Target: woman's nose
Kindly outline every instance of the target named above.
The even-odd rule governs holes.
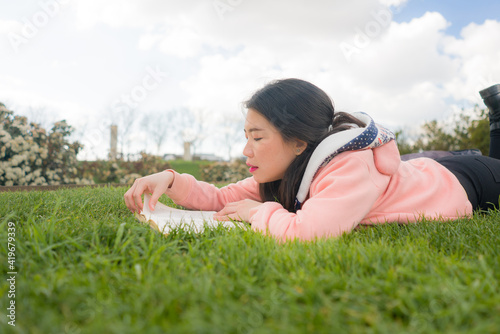
[[[252,157],[253,155],[253,151],[250,146],[249,143],[250,142],[247,142],[243,150],[243,155],[247,157]]]

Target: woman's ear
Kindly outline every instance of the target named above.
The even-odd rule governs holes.
[[[303,153],[306,149],[308,144],[304,141],[297,139],[295,141],[295,152],[297,156]]]

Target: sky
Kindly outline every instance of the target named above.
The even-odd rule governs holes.
[[[349,112],[365,111],[379,123],[394,130],[415,131],[424,121],[449,119],[462,109],[468,110],[476,104],[484,107],[477,91],[500,82],[500,2],[492,0],[465,1],[397,0],[277,0],[273,1],[257,0],[36,0],[14,1],[0,0],[0,99],[9,109],[49,128],[52,122],[64,119],[76,129],[72,137],[85,145],[78,159],[104,159],[109,151],[109,125],[118,124],[120,148],[125,154],[143,150],[151,154],[181,153],[183,140],[196,139],[196,153],[212,153],[224,157],[241,155],[244,139],[242,124],[244,113],[242,103],[261,87],[272,80],[293,77],[310,81],[326,91],[334,101],[336,109]]]

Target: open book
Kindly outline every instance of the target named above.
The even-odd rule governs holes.
[[[228,227],[241,226],[242,223],[230,221],[218,221],[213,218],[215,211],[201,211],[176,209],[163,204],[159,202],[156,204],[154,212],[149,209],[149,205],[150,195],[144,194],[144,200],[143,211],[139,214],[135,214],[137,219],[143,223],[149,224],[150,227],[164,234],[168,234],[171,229],[178,228],[195,232],[201,232],[207,227],[227,226]]]

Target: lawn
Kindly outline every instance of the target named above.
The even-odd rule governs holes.
[[[137,222],[125,206],[122,197],[126,188],[82,188],[43,192],[0,193],[0,266],[5,277],[1,282],[0,333],[307,333],[500,333],[500,213],[496,212],[448,223],[424,222],[408,225],[389,224],[357,230],[339,238],[306,243],[292,242],[281,244],[248,229],[215,229],[196,235],[180,231],[164,236]],[[7,250],[9,233],[15,233],[14,269],[10,268]],[[15,328],[8,324],[7,307],[15,301]],[[15,269],[15,285],[6,280]]]
[[[201,178],[201,166],[209,165],[214,163],[214,162],[203,160],[186,161],[181,159],[177,160],[171,160],[167,162],[172,166],[172,170],[173,169],[180,173],[187,173],[193,175],[196,179],[200,180]]]

